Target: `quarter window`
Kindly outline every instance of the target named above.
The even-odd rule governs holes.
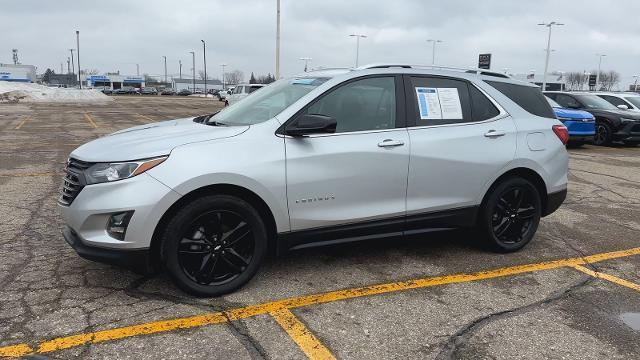
[[[469,89],[472,106],[472,113],[474,121],[481,121],[490,119],[495,117],[501,114],[494,104],[479,90],[474,86],[470,84]]]
[[[395,82],[394,77],[377,77],[353,81],[334,90],[323,96],[306,110],[306,114],[318,114],[332,117],[337,121],[336,133],[395,128],[396,118],[396,105]]]
[[[555,114],[553,110],[538,87],[513,84],[504,82],[490,81],[485,81],[490,85],[499,91],[526,111],[536,116],[555,119]]]

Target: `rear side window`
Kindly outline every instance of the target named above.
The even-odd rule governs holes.
[[[528,112],[534,115],[542,117],[555,119],[556,118],[553,110],[544,97],[544,96],[539,88],[501,82],[487,81],[485,82],[495,88]]]
[[[410,79],[409,88],[407,92],[407,100],[409,104],[408,115],[411,118],[411,105],[413,105],[413,111],[415,122],[415,126],[424,126],[463,123],[473,121],[468,85],[465,81],[446,78],[432,77],[424,77],[412,76]]]
[[[494,104],[479,90],[474,86],[470,84],[469,89],[472,107],[472,115],[474,121],[481,121],[490,119],[495,117],[501,114]]]

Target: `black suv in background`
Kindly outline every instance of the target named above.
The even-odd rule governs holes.
[[[584,93],[552,92],[543,92],[546,96],[552,99],[565,108],[583,110],[592,113],[596,119],[596,134],[594,138],[594,144],[599,145],[609,145],[615,141],[621,141],[628,145],[636,145],[640,144],[640,113],[619,109],[605,100],[594,94]]]

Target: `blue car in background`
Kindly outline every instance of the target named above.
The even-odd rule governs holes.
[[[564,108],[553,100],[549,98],[546,98],[553,109],[557,118],[567,127],[570,136],[569,145],[574,146],[580,146],[586,143],[592,143],[596,132],[595,121],[595,117],[591,113],[584,111]]]

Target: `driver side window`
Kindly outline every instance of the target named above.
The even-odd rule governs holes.
[[[576,100],[572,97],[563,94],[559,94],[556,98],[556,102],[565,108],[577,108],[581,107],[581,104]]]
[[[333,90],[321,98],[306,110],[306,114],[318,114],[332,117],[337,121],[336,133],[395,128],[396,116],[396,105],[395,82],[394,77],[377,77],[353,81]]]

